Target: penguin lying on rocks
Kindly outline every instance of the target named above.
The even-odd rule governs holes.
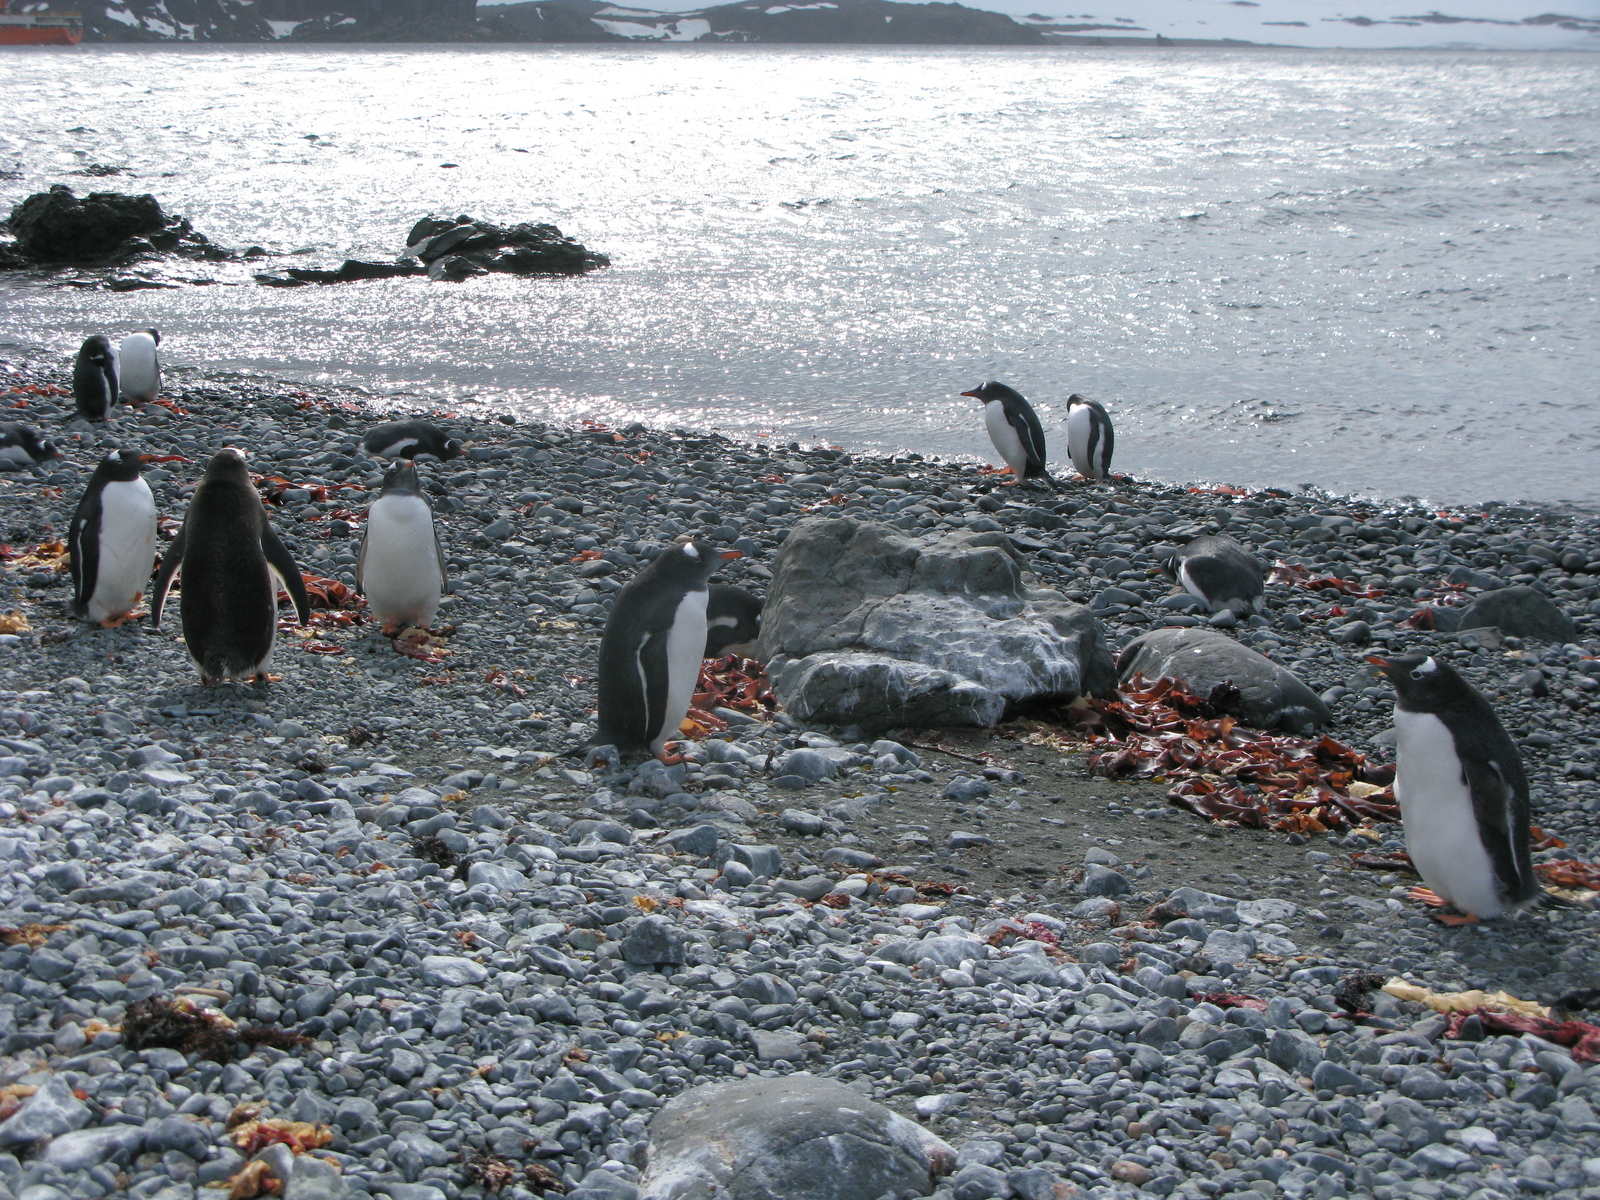
[[[690,705],[707,645],[708,581],[724,559],[743,557],[739,551],[716,552],[708,544],[690,541],[669,546],[617,594],[601,640],[598,667],[598,728],[590,747],[614,746],[621,755],[649,753],[662,758],[666,742],[676,736]]]
[[[965,397],[978,398],[983,405],[985,424],[996,450],[1011,469],[1016,485],[1037,478],[1051,486],[1054,482],[1047,471],[1044,432],[1034,409],[1020,393],[998,381],[988,381],[973,389],[960,394]]]
[[[418,472],[413,461],[401,460],[388,467],[379,497],[369,506],[361,544],[356,575],[356,589],[367,597],[373,616],[381,622],[384,633],[391,635],[406,625],[428,630],[444,594],[449,591],[448,576],[430,505],[422,493]]]
[[[74,606],[77,614],[110,629],[125,621],[151,579],[157,536],[157,509],[151,489],[142,476],[146,463],[165,456],[144,455],[132,450],[110,451],[94,469],[68,527],[69,564],[74,586]]]
[[[119,391],[118,356],[109,339],[102,335],[93,335],[85,339],[77,354],[73,369],[72,384],[75,408],[79,417],[92,422],[105,421],[118,400]]]
[[[54,458],[62,457],[61,451],[31,426],[17,423],[0,423],[0,471],[35,466]]]
[[[362,443],[365,450],[376,457],[392,459],[414,459],[419,456],[428,455],[443,462],[460,457],[465,443],[451,437],[436,425],[422,420],[408,420],[383,424],[375,427],[366,434]]]
[[[1262,610],[1265,605],[1264,591],[1265,569],[1260,561],[1234,539],[1219,535],[1201,535],[1193,539],[1162,563],[1162,570],[1205,604],[1208,612],[1215,613],[1226,610],[1241,615]]]
[[[1427,887],[1413,890],[1413,897],[1435,906],[1454,905],[1464,916],[1439,915],[1444,924],[1463,924],[1525,908],[1543,892],[1531,867],[1529,791],[1520,756],[1486,698],[1449,666],[1421,653],[1392,658],[1369,657],[1396,688],[1397,769],[1394,790],[1401,809],[1408,853]]]
[[[754,657],[761,626],[762,600],[743,589],[731,585],[717,584],[708,588],[707,630],[704,658],[715,659],[730,655]]]
[[[159,629],[163,604],[175,573],[182,570],[180,602],[184,640],[206,687],[234,678],[268,682],[267,668],[276,642],[278,581],[292,598],[301,627],[309,621],[309,601],[302,576],[290,554],[269,523],[260,498],[251,481],[242,453],[230,447],[213,455],[193,495],[182,526],[168,548],[154,585],[151,608],[152,624]]]

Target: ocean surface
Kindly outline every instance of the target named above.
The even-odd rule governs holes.
[[[61,181],[82,190],[149,191],[220,244],[294,252],[274,266],[392,257],[422,214],[551,221],[615,263],[583,279],[396,280],[283,290],[254,286],[248,266],[205,267],[216,286],[111,294],[11,276],[0,283],[0,344],[71,354],[86,333],[160,326],[170,363],[365,387],[390,403],[723,431],[733,436],[994,460],[976,403],[957,394],[990,377],[1015,385],[1039,408],[1056,468],[1065,466],[1065,398],[1075,390],[1104,401],[1117,424],[1116,468],[1143,478],[1299,487],[1455,504],[1492,499],[1600,503],[1600,54],[635,46],[489,48],[88,47],[0,52],[9,115],[0,130],[0,206]],[[103,180],[71,174],[95,163],[128,168],[133,175]]]

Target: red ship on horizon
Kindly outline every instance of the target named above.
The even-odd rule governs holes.
[[[55,11],[41,5],[30,5],[28,11],[16,11],[0,2],[0,46],[23,45],[77,45],[84,35],[81,14],[77,12]]]

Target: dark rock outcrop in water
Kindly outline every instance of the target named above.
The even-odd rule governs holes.
[[[186,218],[165,213],[154,196],[96,192],[80,199],[65,185],[54,185],[49,192],[34,194],[12,208],[7,224],[16,240],[14,246],[0,246],[0,266],[13,268],[54,265],[96,266],[124,262],[142,255],[167,254],[214,261],[235,258],[232,252],[212,244],[204,235],[195,231]]]
[[[257,281],[267,286],[290,287],[313,283],[326,284],[426,274],[434,280],[454,281],[489,273],[528,275],[577,275],[609,264],[608,256],[589,250],[550,224],[520,223],[507,228],[463,215],[453,218],[424,217],[410,229],[405,254],[391,264],[347,259],[338,269],[287,268],[277,273],[256,275]]]

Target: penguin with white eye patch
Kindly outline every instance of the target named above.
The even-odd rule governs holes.
[[[598,666],[598,728],[590,746],[614,746],[622,756],[646,752],[661,757],[666,742],[676,736],[693,698],[707,640],[708,581],[723,559],[741,557],[740,551],[717,553],[708,544],[690,541],[669,546],[618,593],[601,639]]]
[[[1439,916],[1447,925],[1497,917],[1527,906],[1542,893],[1531,862],[1529,791],[1520,756],[1486,698],[1454,670],[1429,655],[1411,654],[1389,659],[1370,657],[1396,690],[1397,768],[1394,792],[1401,808],[1408,854],[1436,901],[1456,906],[1465,916]],[[1435,904],[1421,889],[1413,897]]]

